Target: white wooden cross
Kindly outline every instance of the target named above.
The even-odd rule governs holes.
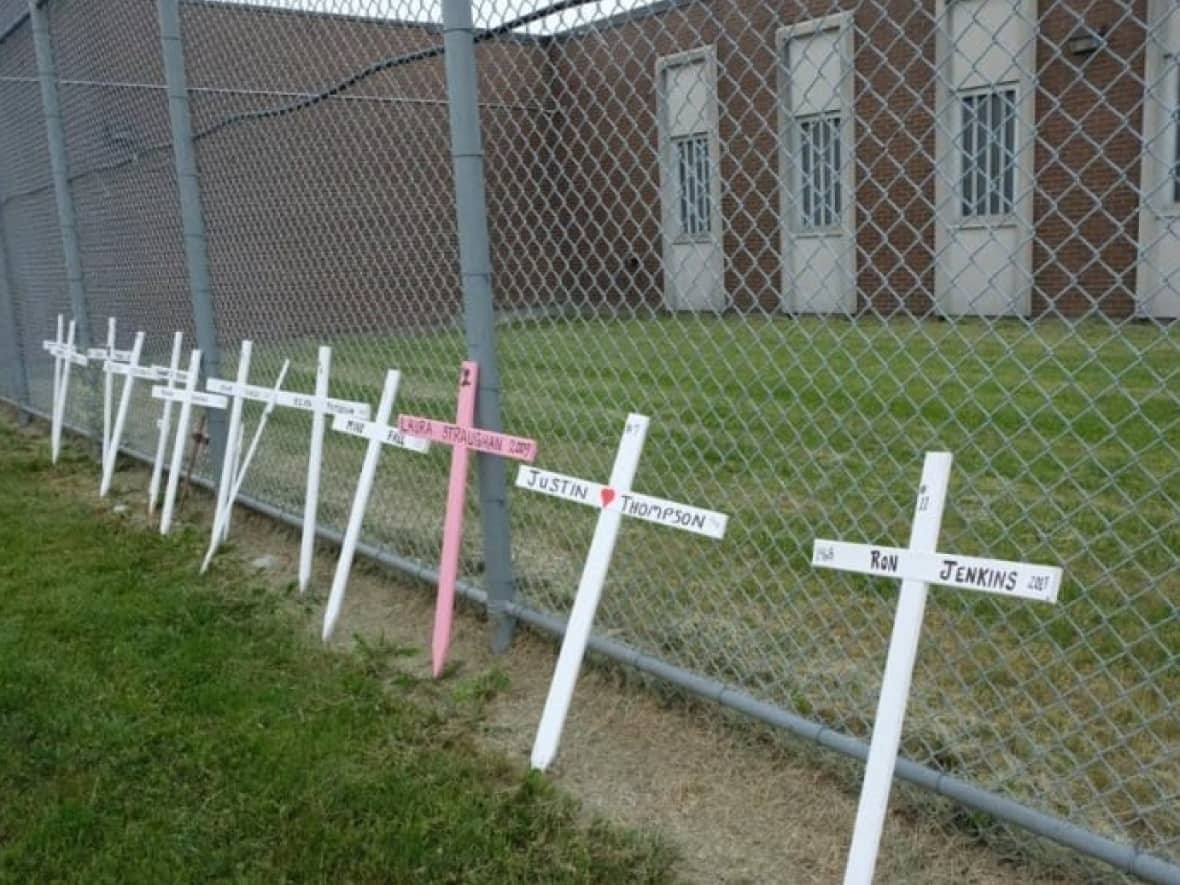
[[[197,391],[196,386],[200,369],[201,351],[195,348],[191,354],[183,389],[170,386],[156,386],[152,388],[152,397],[166,401],[180,402],[181,406],[172,453],[160,524],[160,534],[167,535],[170,531],[179,479],[183,468],[183,458],[193,404],[207,408],[225,409],[227,405],[226,397]]]
[[[903,580],[886,664],[854,832],[845,873],[844,885],[866,885],[872,880],[897,757],[929,583],[1053,603],[1057,599],[1063,571],[1056,567],[936,552],[952,461],[951,453],[929,452],[925,458],[908,549],[818,539],[814,542],[812,566]]]
[[[67,347],[63,314],[58,314],[56,320],[56,339],[46,339],[42,341],[42,348],[53,357],[53,366],[51,412],[51,456],[53,463],[57,462],[58,414],[58,402],[61,392],[62,378],[68,352],[72,347],[72,335],[71,342]]]
[[[312,422],[299,569],[299,587],[301,592],[305,591],[310,582],[314,549],[325,425],[324,419],[326,414],[364,419],[369,417],[370,407],[365,403],[328,397],[331,360],[331,347],[321,346],[318,352],[315,393],[311,394],[265,388],[247,384],[239,362],[239,376],[237,382],[233,383],[218,379],[209,379],[207,389],[214,392],[312,412]],[[231,415],[230,438],[235,438],[236,428],[240,422]],[[243,342],[244,356],[248,367],[248,342]]]
[[[170,397],[163,400],[161,416],[157,423],[157,444],[148,494],[148,511],[150,516],[154,512],[159,493],[168,439],[170,434],[173,401]],[[167,388],[172,389],[177,384],[186,384],[187,373],[180,369],[180,359],[182,354],[183,332],[175,331],[169,366],[152,366],[156,380],[164,381]]]
[[[517,473],[516,487],[541,493],[598,508],[600,513],[581,577],[531,756],[533,769],[545,770],[555,757],[623,516],[628,516],[716,539],[724,537],[728,517],[720,513],[632,492],[631,486],[645,440],[650,419],[640,414],[630,414],[627,418],[608,484],[604,485],[523,465]]]
[[[374,420],[368,421],[345,415],[336,415],[331,426],[334,430],[365,438],[368,442],[334,576],[322,631],[322,638],[325,642],[331,637],[339,617],[350,570],[375,476],[382,445],[389,445],[420,453],[428,452],[430,441],[417,437],[407,436],[389,423],[401,375],[397,370],[388,370]]]
[[[154,369],[139,366],[145,335],[141,330],[136,334],[133,345],[126,362],[116,362],[112,359],[104,360],[104,372],[109,382],[115,374],[125,375],[117,412],[107,443],[106,452],[102,465],[102,471],[100,483],[100,497],[104,497],[108,494],[112,481],[134,384],[136,378],[156,379]]]
[[[240,422],[240,409],[236,409],[236,421],[232,420],[230,434],[235,443],[232,447],[228,446],[222,470],[209,547],[200,570],[202,574],[206,571],[221,542],[227,538],[232,511],[261,438],[275,405],[290,364],[289,360],[284,360],[257,424],[249,447],[244,456],[240,453],[244,429]],[[245,395],[249,386],[242,380],[248,371],[249,353],[244,347],[243,361],[239,363],[239,383],[234,385],[236,406]]]
[[[64,318],[59,314],[57,320],[57,330],[56,339],[52,341],[43,341],[42,347],[55,358],[53,400],[51,412],[51,461],[56,464],[59,457],[68,396],[70,369],[73,364],[83,367],[89,365],[86,354],[75,349],[76,325],[74,320],[69,321],[67,333],[63,339],[63,328]]]
[[[232,503],[228,508],[226,504],[233,486],[240,458],[239,452],[242,436],[242,416],[252,355],[252,341],[243,339],[241,343],[237,371],[236,382],[224,382],[226,389],[213,389],[209,382],[224,383],[219,379],[208,379],[205,388],[228,398],[230,413],[226,441],[215,503],[214,526],[218,533],[214,537],[211,551],[216,550],[216,545],[227,537],[232,516]],[[203,573],[213,553],[209,553],[201,569]]]
[[[108,316],[106,346],[88,348],[86,354],[88,359],[100,362],[104,368],[102,444],[102,465],[107,463],[110,447],[112,428],[113,386],[113,373],[107,364],[124,363],[129,362],[131,351],[116,349],[116,318]]]

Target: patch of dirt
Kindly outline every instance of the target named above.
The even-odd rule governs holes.
[[[582,674],[551,777],[589,810],[615,821],[659,832],[676,847],[682,859],[676,872],[685,881],[703,883],[839,883],[856,812],[859,766],[800,741],[731,719],[713,707],[640,686],[642,679],[611,664],[589,661]],[[395,648],[391,665],[425,685],[428,695],[442,702],[460,686],[482,678],[492,687],[475,724],[483,743],[526,766],[558,651],[552,639],[520,629],[509,655],[492,656],[483,612],[460,601],[448,671],[438,685],[430,685],[428,648],[435,600],[431,587],[404,579],[357,559],[333,645]],[[884,883],[1063,883],[1083,880],[1013,862],[905,807],[892,809],[878,860],[876,881]],[[230,547],[218,556],[238,559],[246,569],[252,560],[270,556],[270,567],[257,573],[291,599],[317,642],[337,551],[325,543],[318,547],[312,588],[305,597],[294,591],[299,539],[296,531],[239,508],[234,515]],[[97,466],[92,490],[79,481],[76,493],[93,495],[97,509],[149,526],[145,507],[148,472],[136,464],[121,467],[110,498],[97,500]],[[211,496],[195,487],[178,514],[178,527],[189,524],[204,535],[210,526]]]

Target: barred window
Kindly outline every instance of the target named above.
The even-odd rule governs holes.
[[[1174,144],[1174,158],[1172,174],[1173,182],[1173,201],[1180,203],[1180,68],[1178,68],[1172,118],[1172,129]]]
[[[838,225],[842,211],[840,114],[822,114],[799,119],[799,149],[798,166],[800,177],[799,195],[800,203],[800,225],[803,230],[825,229]]]
[[[676,157],[680,236],[703,237],[711,232],[711,167],[709,153],[709,139],[705,132],[672,139]]]
[[[961,100],[962,123],[961,134],[962,177],[961,182],[962,214],[964,218],[1007,215],[1013,212],[1016,157],[1016,89],[1007,88],[963,96]]]

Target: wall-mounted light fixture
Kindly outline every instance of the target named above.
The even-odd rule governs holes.
[[[129,125],[106,124],[103,131],[108,144],[129,153],[133,162],[138,162],[139,143],[140,139],[134,128]]]
[[[1073,55],[1083,55],[1092,53],[1105,45],[1105,28],[1097,31],[1087,27],[1082,27],[1071,34],[1067,41],[1067,51]]]

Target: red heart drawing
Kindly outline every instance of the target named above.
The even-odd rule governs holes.
[[[601,488],[600,494],[602,501],[602,505],[604,508],[609,506],[616,496],[616,492],[612,489],[608,487]]]

